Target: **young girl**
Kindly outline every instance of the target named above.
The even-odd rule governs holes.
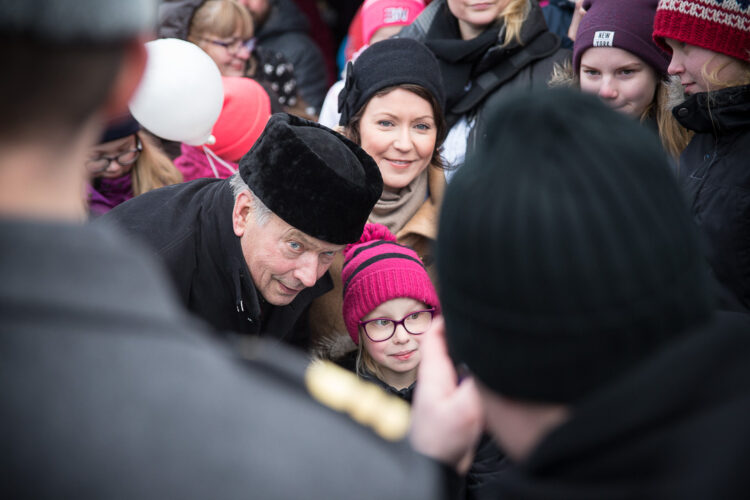
[[[664,149],[676,159],[689,141],[688,131],[679,125],[672,116],[667,104],[669,98],[668,55],[654,43],[651,36],[657,0],[587,0],[582,4],[587,11],[580,23],[574,42],[572,65],[556,66],[551,85],[580,86],[582,91],[598,95],[603,101],[616,110],[639,120],[659,133]]]
[[[704,234],[707,257],[720,288],[719,307],[750,313],[750,173],[747,162],[750,155],[750,4],[746,1],[697,0],[661,1],[657,7],[653,35],[654,39],[672,54],[669,73],[678,77],[686,98],[672,111],[681,124],[694,131],[695,135],[680,157],[679,179],[688,197],[696,222]]]
[[[439,151],[446,129],[442,112],[443,94],[438,64],[431,52],[421,42],[399,38],[380,41],[367,48],[348,68],[346,83],[339,97],[339,107],[344,134],[358,144],[376,161],[384,182],[384,189],[369,218],[370,222],[382,224],[395,234],[399,243],[411,246],[430,269],[432,243],[436,236],[437,216],[445,185]],[[346,336],[341,310],[341,284],[338,280],[343,258],[337,257],[331,268],[335,289],[314,302],[311,310],[313,343],[317,344],[320,337]]]
[[[440,306],[437,294],[423,264],[412,249],[398,244],[394,235],[384,226],[377,224],[367,224],[362,237],[358,243],[347,246],[342,276],[344,285],[343,304],[343,315],[348,333],[358,347],[356,357],[356,371],[359,376],[377,383],[388,391],[410,402],[421,358],[420,345],[422,336],[430,327],[433,316],[440,313]]]
[[[90,183],[87,189],[88,206],[90,215],[95,217],[102,215],[121,203],[141,194],[157,188],[182,182],[182,175],[148,135],[142,132],[137,121],[129,115],[112,123],[102,136],[100,143],[90,149],[89,157],[85,164],[90,177]]]

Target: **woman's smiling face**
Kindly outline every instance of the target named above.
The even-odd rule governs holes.
[[[386,94],[373,96],[366,106],[359,124],[359,130],[361,146],[376,162],[380,170],[386,189],[397,190],[408,185],[427,168],[434,152],[437,138],[437,130],[432,106],[427,100],[405,89],[396,88]]]

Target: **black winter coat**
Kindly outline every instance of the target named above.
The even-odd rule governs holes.
[[[672,111],[680,124],[697,133],[680,157],[679,177],[696,222],[702,231],[706,255],[715,276],[722,288],[720,308],[750,312],[750,85],[718,90],[710,94],[696,93]]]
[[[272,5],[267,20],[256,30],[256,37],[260,46],[270,51],[281,53],[293,66],[299,92],[303,99],[319,113],[327,92],[329,83],[325,60],[322,53],[309,34],[309,26],[307,20],[291,0],[272,0]]]
[[[234,198],[228,180],[214,179],[199,179],[194,181],[172,186],[147,193],[121,205],[96,221],[97,224],[117,224],[152,249],[166,265],[182,301],[188,309],[220,331],[267,335],[304,348],[309,338],[306,311],[311,301],[332,288],[331,277],[326,273],[313,287],[302,290],[288,306],[275,306],[265,303],[256,290],[242,252],[239,239],[234,233],[231,220]]]

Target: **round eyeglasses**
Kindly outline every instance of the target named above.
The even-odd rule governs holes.
[[[108,169],[112,161],[116,161],[121,166],[125,167],[134,164],[138,159],[142,150],[142,143],[136,134],[136,148],[121,153],[115,156],[100,156],[100,157],[88,160],[85,165],[89,173],[96,174],[103,172]]]
[[[391,338],[394,334],[398,325],[402,325],[407,332],[412,335],[419,335],[425,332],[431,325],[435,309],[431,308],[432,309],[415,311],[398,321],[388,318],[376,318],[359,322],[368,338],[374,342],[382,342]]]
[[[227,50],[228,54],[234,56],[238,54],[242,49],[246,49],[250,53],[252,53],[256,44],[256,38],[251,38],[247,40],[235,39],[231,39],[230,41],[226,42],[219,40],[203,37],[201,39],[210,43],[223,47]]]

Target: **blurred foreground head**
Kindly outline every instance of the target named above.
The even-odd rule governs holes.
[[[0,141],[5,142],[32,134],[52,134],[56,137],[65,138],[111,98],[111,109],[103,111],[122,112],[127,102],[120,102],[129,84],[136,85],[141,75],[136,71],[128,79],[118,75],[128,57],[128,45],[153,27],[155,20],[156,2],[149,0],[1,0],[0,5],[0,65],[3,69],[3,77],[0,81],[0,107],[3,111],[3,119],[0,124]]]
[[[568,90],[547,91],[514,96],[495,109],[490,128],[496,137],[482,145],[449,185],[442,210],[437,248],[437,264],[449,349],[456,362],[464,362],[484,385],[504,396],[520,400],[571,404],[589,395],[687,330],[708,320],[711,312],[703,265],[688,211],[655,135],[627,117],[617,114],[593,97]]]

